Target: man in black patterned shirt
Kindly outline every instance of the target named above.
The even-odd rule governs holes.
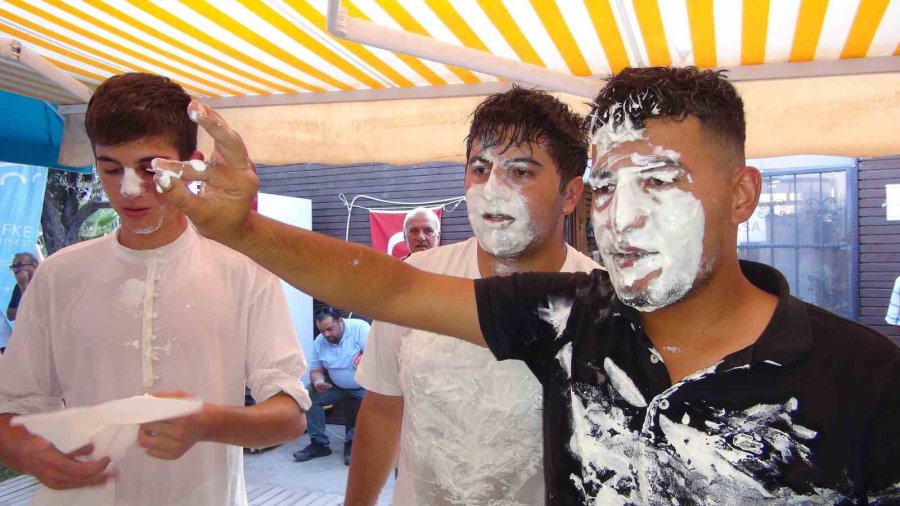
[[[223,146],[223,164],[199,175],[185,165],[174,167],[221,190],[193,198],[175,180],[166,194],[190,216],[201,232],[245,253],[297,287],[322,299],[385,321],[454,336],[490,348],[499,359],[523,359],[544,387],[544,454],[548,504],[890,503],[900,500],[900,468],[893,462],[900,451],[900,349],[880,334],[791,297],[785,279],[774,268],[737,260],[737,227],[754,212],[761,189],[760,171],[746,166],[743,104],[734,87],[718,73],[690,68],[627,69],[611,79],[596,99],[590,131],[592,144],[593,227],[609,274],[523,274],[472,281],[425,273],[368,250],[274,222],[248,211],[257,184],[238,139],[213,112],[201,122]],[[353,289],[365,278],[368,292]]]

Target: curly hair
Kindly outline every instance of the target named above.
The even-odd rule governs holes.
[[[572,110],[569,106],[546,92],[514,86],[509,91],[492,95],[479,104],[473,112],[469,133],[466,139],[466,159],[470,156],[473,143],[478,140],[484,149],[502,144],[508,147],[531,143],[544,143],[547,147],[547,152],[559,169],[561,191],[573,177],[582,176],[587,165],[588,142],[583,126],[583,118]]]
[[[166,77],[143,73],[127,73],[108,78],[96,89],[88,105],[85,117],[85,126],[92,145],[117,145],[152,136],[167,136],[183,160],[187,159],[197,148],[197,124],[190,120],[187,111],[191,98],[181,86]]]
[[[616,127],[628,118],[635,127],[643,128],[645,119],[664,118],[682,122],[689,115],[697,118],[706,131],[719,137],[722,143],[743,159],[746,131],[743,102],[733,85],[727,81],[723,71],[701,70],[694,67],[651,67],[647,68],[626,68],[608,79],[607,84],[595,98],[587,127],[592,136],[601,127],[610,122]]]

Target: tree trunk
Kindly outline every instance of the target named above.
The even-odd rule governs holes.
[[[43,233],[44,243],[47,249],[48,255],[51,255],[60,249],[66,246],[66,232],[64,227],[60,218],[60,214],[54,203],[50,192],[45,192],[41,222]]]
[[[66,237],[67,245],[74,244],[77,240],[83,223],[97,210],[111,207],[108,201],[90,201],[79,208],[71,217],[69,224],[66,228]]]
[[[79,198],[77,185],[78,181],[78,175],[74,173],[67,174],[68,183],[65,188],[61,211],[54,202],[50,192],[45,192],[41,222],[43,229],[44,241],[49,255],[77,241],[80,230],[85,220],[93,214],[96,210],[111,207],[108,201],[90,201],[79,207]]]

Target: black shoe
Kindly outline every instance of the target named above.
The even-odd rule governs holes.
[[[349,466],[350,462],[352,443],[353,442],[345,442],[344,444],[344,448],[343,452],[344,456],[344,463]]]
[[[314,442],[302,450],[293,453],[293,457],[295,461],[302,462],[308,461],[312,459],[327,456],[332,454],[332,450],[327,446]]]

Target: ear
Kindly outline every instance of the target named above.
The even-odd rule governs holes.
[[[570,179],[564,188],[562,193],[563,199],[562,206],[563,216],[567,216],[573,212],[582,200],[582,196],[584,189],[584,182],[582,176],[577,176]]]
[[[754,167],[745,166],[736,169],[732,177],[731,185],[733,198],[732,200],[731,219],[732,223],[736,225],[747,221],[755,210],[760,196],[762,179],[760,171]]]
[[[201,161],[205,160],[205,158],[202,152],[198,150],[196,150],[190,155],[189,160],[201,160]]]

